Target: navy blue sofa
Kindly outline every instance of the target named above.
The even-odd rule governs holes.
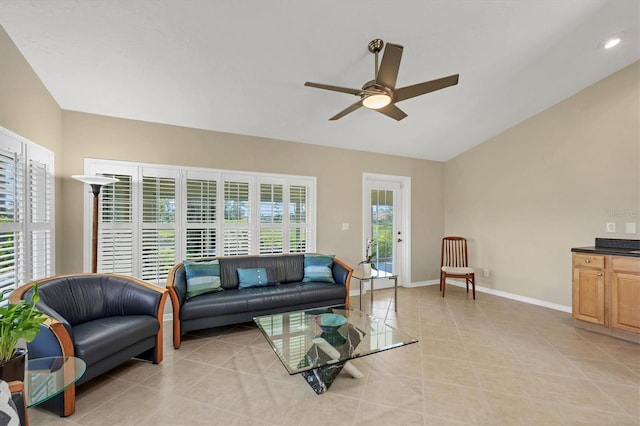
[[[187,300],[187,283],[185,269],[183,263],[177,264],[170,270],[166,285],[173,305],[173,342],[175,350],[180,347],[182,337],[186,332],[228,325],[249,322],[256,316],[341,304],[348,304],[350,281],[353,269],[339,259],[333,258],[332,273],[335,283],[321,282],[303,282],[304,274],[304,254],[283,254],[281,255],[265,255],[214,257],[197,260],[204,261],[218,259],[220,266],[220,282],[225,291],[203,294]],[[237,268],[275,268],[279,285],[248,288],[239,288]]]

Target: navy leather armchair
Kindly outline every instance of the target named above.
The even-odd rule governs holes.
[[[37,307],[49,317],[41,327],[41,333],[27,346],[30,359],[54,356],[73,356],[81,358],[86,364],[86,372],[75,384],[80,385],[108,371],[132,358],[147,360],[157,364],[163,359],[163,314],[168,290],[132,277],[106,274],[74,274],[76,275],[55,276],[37,281],[40,297]],[[71,386],[60,396],[46,402],[46,408],[66,417],[75,411],[75,387]],[[33,282],[19,288],[12,293],[9,300],[31,299]]]

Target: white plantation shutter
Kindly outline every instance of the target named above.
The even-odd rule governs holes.
[[[3,128],[0,128],[0,291],[7,288],[15,288],[21,284],[54,274],[54,230],[53,205],[54,201],[53,170],[53,153]]]
[[[259,254],[278,254],[283,253],[285,249],[284,244],[284,185],[275,183],[261,183],[259,186],[259,195],[260,199],[259,208],[260,221],[259,250]]]
[[[217,252],[216,238],[217,234],[217,183],[215,180],[188,178],[186,183],[186,258],[189,259],[201,257],[216,256]]]
[[[0,152],[0,291],[6,288],[15,288],[24,275],[24,263],[19,255],[23,250],[24,225],[23,208],[24,203],[23,168],[18,153],[3,149]]]
[[[117,178],[119,182],[101,187],[99,214],[98,261],[98,272],[134,276],[134,245],[133,212],[134,208],[133,201],[133,175],[124,173],[99,173],[104,176]]]
[[[250,184],[248,180],[243,181],[234,179],[234,180],[224,180],[224,194],[223,207],[224,211],[223,240],[223,253],[225,256],[234,255],[245,255],[252,254],[251,247],[252,226],[251,219]]]
[[[315,178],[241,172],[124,162],[108,160],[86,159],[84,173],[116,177],[120,182],[104,186],[100,197],[99,250],[99,271],[129,275],[160,284],[165,281],[169,270],[174,264],[184,259],[217,256],[311,252],[315,250],[315,219],[313,210],[315,198]],[[85,201],[85,246],[90,247],[92,196],[88,189]],[[90,264],[88,255],[85,259],[85,269]]]
[[[52,240],[52,219],[53,187],[53,176],[47,163],[36,159],[29,159],[29,192],[30,236],[31,266],[31,276],[35,279],[43,278],[52,275],[54,267],[53,263]]]
[[[312,251],[314,246],[312,239],[313,220],[311,215],[312,209],[310,193],[312,188],[306,185],[299,185],[291,184],[289,188],[288,217],[288,244],[290,253],[302,253]]]
[[[143,221],[142,226],[142,279],[157,282],[166,279],[168,272],[176,262],[176,217],[175,212],[176,202],[176,183],[174,177],[149,176],[144,175],[142,181],[142,197],[143,201],[142,214]],[[150,173],[157,174],[157,170]]]

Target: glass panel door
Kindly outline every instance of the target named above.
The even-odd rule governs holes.
[[[372,267],[381,271],[392,273],[394,259],[393,255],[394,221],[394,191],[385,189],[371,189],[370,194],[371,223],[370,236],[372,241],[371,246],[371,253],[373,256],[373,262]]]

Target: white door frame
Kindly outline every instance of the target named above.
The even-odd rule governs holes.
[[[369,198],[366,190],[368,181],[385,181],[396,184],[399,184],[401,192],[401,210],[399,220],[402,242],[401,244],[396,244],[395,249],[399,253],[394,257],[401,260],[394,265],[399,276],[398,284],[403,285],[411,283],[411,177],[369,173],[363,173],[362,188],[362,215],[363,219],[362,224],[362,242],[363,246],[362,253],[364,253],[366,248],[366,241],[369,233],[367,216],[368,218],[370,214],[370,207],[367,202]],[[381,280],[377,280],[379,284],[383,284]],[[396,240],[398,235],[393,235]]]

